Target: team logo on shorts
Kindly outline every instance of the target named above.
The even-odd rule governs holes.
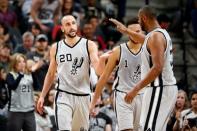
[[[83,57],[80,58],[80,62],[79,59],[76,57],[74,60],[73,65],[72,63],[72,68],[71,73],[72,75],[76,75],[77,73],[77,69],[81,67],[83,63],[84,59]]]

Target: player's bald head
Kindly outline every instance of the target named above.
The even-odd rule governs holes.
[[[147,18],[152,19],[156,19],[157,15],[156,16],[156,12],[154,8],[150,6],[145,6],[141,8],[140,7],[139,14],[140,15],[145,15]]]
[[[64,22],[65,23],[70,20],[73,21],[74,20],[75,21],[77,20],[73,17],[75,16],[69,15],[65,15],[67,16],[63,16],[61,22],[62,26]]]

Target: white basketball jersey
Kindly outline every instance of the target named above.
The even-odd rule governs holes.
[[[147,49],[147,42],[149,38],[152,34],[154,32],[161,32],[164,36],[166,40],[166,44],[167,44],[164,54],[164,65],[161,74],[150,84],[147,86],[161,86],[161,82],[164,86],[172,85],[176,84],[176,80],[174,76],[173,69],[173,57],[172,46],[172,42],[170,37],[166,30],[160,28],[156,28],[156,29],[148,33],[146,37],[142,49],[143,47],[143,51],[141,55],[142,57],[142,79],[146,76],[152,66],[152,63],[151,56],[148,50]]]
[[[127,92],[139,82],[141,78],[141,54],[142,50],[140,48],[140,51],[136,54],[132,53],[126,43],[120,45],[120,56],[119,63],[117,67],[118,68],[116,74],[117,75],[113,85],[113,89],[114,88],[118,90],[123,92]]]
[[[69,46],[65,41],[66,40],[62,40],[57,43],[57,49],[56,54],[57,68],[58,86],[57,88],[64,91],[71,93],[78,94],[88,94],[91,92],[90,87],[90,61],[88,51],[88,40],[84,38],[80,38],[80,40],[72,47]]]

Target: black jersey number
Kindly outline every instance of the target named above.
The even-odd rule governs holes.
[[[128,63],[126,59],[125,62],[125,67],[128,67]]]
[[[67,61],[72,61],[72,56],[73,55],[69,54],[64,55],[66,54],[62,54],[58,57],[60,57],[60,61],[61,63]]]
[[[24,92],[30,92],[31,91],[30,86],[26,85],[22,85],[21,91]]]

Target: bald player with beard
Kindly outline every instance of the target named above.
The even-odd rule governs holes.
[[[65,38],[53,45],[52,45],[50,53],[50,63],[49,68],[47,74],[45,78],[43,89],[37,104],[37,109],[40,114],[44,113],[43,112],[43,107],[44,99],[54,81],[56,72],[57,72],[57,76],[58,82],[57,91],[55,99],[55,114],[57,126],[58,130],[63,131],[67,130],[71,131],[87,131],[89,124],[89,113],[90,95],[91,91],[90,86],[90,61],[93,68],[94,68],[97,74],[101,74],[102,65],[102,61],[100,65],[98,54],[98,50],[96,44],[92,41],[80,37],[76,35],[77,29],[77,23],[75,18],[71,15],[67,15],[62,18],[61,23],[62,24],[61,29],[64,34]]]

